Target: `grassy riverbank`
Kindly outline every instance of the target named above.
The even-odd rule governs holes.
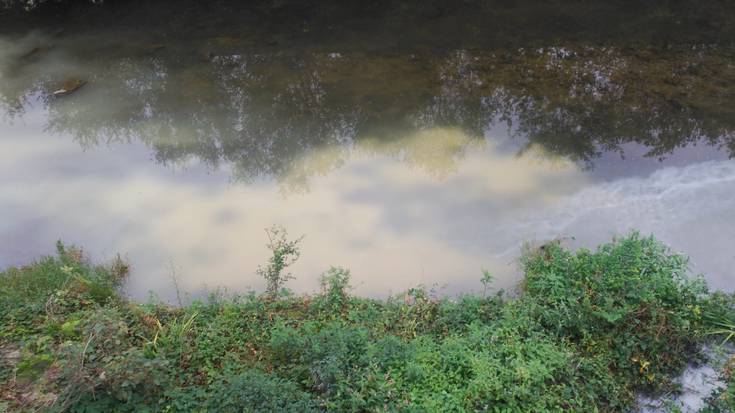
[[[686,277],[686,259],[670,252],[654,239],[633,235],[591,251],[571,252],[554,243],[527,252],[522,260],[525,276],[517,294],[468,295],[452,299],[436,298],[420,287],[385,301],[350,296],[348,271],[334,267],[323,275],[323,292],[308,296],[296,296],[283,291],[286,265],[298,256],[297,242],[272,243],[273,259],[259,272],[271,281],[268,293],[206,300],[178,308],[160,304],[131,303],[117,293],[129,269],[120,260],[105,266],[92,265],[78,249],[60,246],[58,256],[45,258],[24,268],[11,268],[0,274],[0,411],[48,410],[69,411],[407,411],[625,411],[634,406],[637,394],[675,391],[674,377],[689,363],[697,360],[700,344],[719,337],[708,332],[734,318],[731,297],[708,292],[703,281]],[[734,407],[735,385],[715,396],[709,411],[725,411]]]

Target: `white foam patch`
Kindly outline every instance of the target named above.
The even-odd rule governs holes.
[[[651,233],[674,249],[691,257],[694,271],[705,273],[712,287],[732,290],[732,284],[735,279],[735,172],[735,161],[710,161],[679,168],[664,168],[646,177],[627,178],[587,187],[545,211],[525,215],[517,224],[516,229],[523,239],[545,240],[557,237],[573,237],[572,246],[592,247],[610,240],[612,236],[624,234],[636,229],[645,234]]]
[[[683,413],[693,413],[698,412],[705,407],[706,401],[716,391],[727,386],[721,374],[723,366],[733,354],[733,346],[728,345],[721,347],[704,347],[703,351],[708,359],[708,363],[696,365],[689,365],[675,381],[680,387],[680,391],[654,398],[642,395],[638,397],[639,413],[661,413],[675,411],[679,411]]]

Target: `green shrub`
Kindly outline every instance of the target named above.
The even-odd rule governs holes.
[[[118,290],[125,280],[128,272],[128,266],[118,258],[107,266],[95,266],[88,262],[80,249],[66,246],[60,242],[57,245],[57,256],[44,258],[37,262],[21,268],[9,268],[0,275],[0,320],[4,326],[13,326],[12,331],[5,331],[6,334],[21,333],[38,326],[38,317],[79,310],[86,307],[105,304],[110,300],[119,301]]]
[[[58,256],[0,273],[0,354],[3,368],[0,394],[11,395],[8,410],[95,411],[225,411],[377,411],[394,412],[453,411],[539,412],[556,411],[630,411],[639,393],[670,391],[675,377],[708,338],[720,341],[730,335],[721,320],[733,320],[733,296],[708,293],[700,280],[686,278],[686,261],[654,240],[634,234],[593,251],[569,251],[554,243],[526,253],[523,262],[526,274],[519,297],[507,297],[500,293],[438,298],[421,286],[384,301],[349,296],[349,271],[333,267],[322,276],[322,292],[313,296],[282,295],[286,267],[297,255],[297,244],[281,233],[271,243],[276,252],[262,274],[276,275],[265,293],[214,299],[177,308],[158,303],[141,305],[125,301],[116,294],[127,268],[122,263],[94,267],[78,250],[60,245]],[[732,376],[725,370],[730,386],[711,397],[708,411],[717,412],[732,408]],[[285,253],[279,240],[289,245]]]
[[[293,278],[291,273],[286,272],[286,268],[296,262],[300,256],[300,249],[298,245],[303,237],[288,241],[286,230],[278,226],[274,226],[265,230],[269,240],[267,246],[272,254],[266,266],[258,268],[257,273],[266,280],[266,294],[271,298],[276,298],[283,288],[286,281]]]
[[[524,281],[525,297],[539,303],[538,316],[544,328],[561,338],[575,343],[587,354],[607,354],[610,368],[637,387],[658,390],[669,383],[671,373],[681,370],[691,359],[704,332],[704,326],[700,304],[707,291],[701,279],[687,279],[687,259],[671,252],[652,237],[643,238],[635,234],[615,242],[601,246],[595,253],[585,250],[572,253],[553,243],[527,255],[524,262],[526,276]]]
[[[78,412],[95,412],[106,411],[127,412],[150,411],[161,410],[160,401],[163,393],[167,387],[171,386],[172,382],[168,374],[169,365],[167,361],[159,358],[149,358],[143,351],[136,349],[129,349],[106,359],[101,363],[97,363],[94,368],[90,368],[87,377],[80,377],[73,372],[75,366],[69,366],[68,376],[63,377],[72,382],[63,396],[67,398],[64,401],[69,411]],[[66,407],[63,403],[59,407]]]
[[[284,412],[303,413],[317,411],[315,403],[311,399],[308,393],[301,391],[297,385],[290,381],[281,379],[273,375],[255,370],[250,370],[237,374],[226,374],[219,380],[212,384],[205,407],[205,411],[229,413],[252,412]]]
[[[322,306],[321,310],[331,314],[340,315],[349,303],[349,293],[351,276],[350,271],[342,268],[335,267],[331,267],[328,271],[321,275],[320,280],[322,291],[322,295],[318,301]]]

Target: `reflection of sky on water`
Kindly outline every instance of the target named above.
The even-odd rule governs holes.
[[[335,173],[312,178],[307,192],[284,193],[278,185],[263,181],[249,186],[228,183],[227,171],[212,172],[195,166],[174,172],[150,163],[147,151],[139,146],[116,146],[81,151],[72,141],[44,135],[30,116],[25,126],[4,127],[13,138],[1,140],[3,148],[2,216],[12,218],[2,232],[14,235],[13,247],[2,256],[3,264],[24,262],[42,251],[49,251],[57,237],[76,242],[97,255],[109,256],[118,251],[127,254],[136,268],[130,291],[140,297],[149,288],[164,292],[169,281],[165,274],[170,261],[178,268],[184,285],[192,291],[203,283],[233,287],[258,286],[261,282],[252,275],[256,265],[267,259],[262,228],[271,223],[282,224],[293,234],[306,234],[303,258],[294,270],[302,276],[292,283],[295,289],[314,289],[317,275],[331,264],[351,267],[364,293],[379,294],[419,284],[448,283],[456,290],[480,273],[480,267],[492,267],[482,245],[468,244],[462,234],[474,228],[469,218],[490,213],[499,218],[506,213],[509,203],[519,206],[542,202],[582,180],[570,165],[554,166],[549,176],[544,161],[520,160],[495,154],[491,147],[479,147],[454,166],[448,157],[466,137],[452,129],[431,131],[409,138],[403,149],[421,163],[454,170],[441,178],[424,170],[385,156],[361,155],[358,147],[349,161]]]
[[[134,268],[129,292],[144,299],[149,289],[172,299],[170,273],[174,267],[181,286],[190,293],[221,286],[232,289],[263,288],[253,271],[267,259],[264,228],[275,223],[286,227],[292,236],[307,235],[290,286],[299,291],[314,291],[319,274],[333,264],[351,268],[360,294],[381,296],[420,284],[445,286],[448,294],[478,288],[482,268],[495,273],[498,287],[512,287],[520,274],[515,264],[522,243],[573,237],[572,246],[593,246],[635,228],[652,233],[693,258],[695,269],[706,273],[715,287],[728,288],[735,259],[735,163],[726,159],[734,150],[732,99],[730,50],[677,48],[664,52],[579,44],[506,52],[487,50],[403,53],[381,51],[332,53],[298,48],[252,52],[242,38],[224,42],[201,39],[152,48],[145,32],[122,41],[118,33],[92,30],[88,34],[53,36],[35,33],[0,40],[0,266],[24,263],[52,250],[57,238],[83,246],[98,260],[126,254]],[[48,95],[68,76],[90,81],[81,91],[60,100]],[[39,45],[47,47],[28,58],[22,56]]]
[[[445,284],[448,294],[478,288],[482,267],[496,273],[499,287],[511,287],[519,275],[515,260],[524,240],[541,242],[556,237],[577,237],[573,245],[593,245],[635,227],[656,234],[677,249],[692,255],[697,270],[708,272],[716,287],[726,287],[735,258],[732,253],[735,216],[735,164],[728,161],[698,162],[698,149],[693,150],[692,160],[651,173],[646,160],[620,162],[621,170],[638,168],[642,172],[630,177],[607,176],[603,180],[535,147],[519,158],[514,151],[503,149],[504,136],[496,129],[488,130],[485,142],[472,141],[457,128],[436,128],[409,135],[394,143],[396,150],[368,139],[351,147],[338,168],[319,174],[308,174],[308,190],[288,191],[288,177],[280,184],[265,178],[247,185],[231,181],[227,166],[215,171],[192,162],[172,168],[163,168],[151,161],[150,149],[138,144],[95,147],[83,150],[68,136],[50,136],[43,132],[44,111],[32,109],[20,123],[2,125],[3,137],[0,141],[0,229],[6,247],[0,250],[0,265],[19,264],[51,251],[57,238],[83,246],[97,258],[111,257],[118,251],[129,258],[134,268],[129,293],[143,299],[149,289],[171,299],[170,267],[175,267],[181,287],[188,291],[224,286],[233,289],[263,287],[253,270],[267,259],[263,228],[271,224],[284,225],[292,235],[306,234],[301,261],[293,268],[297,278],[289,284],[297,291],[315,291],[319,274],[333,264],[351,268],[360,294],[383,295],[419,284]],[[300,177],[306,167],[320,169],[320,161],[334,154],[310,152],[293,165],[293,174]]]

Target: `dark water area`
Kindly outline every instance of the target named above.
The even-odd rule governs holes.
[[[0,266],[17,265],[52,251],[56,239],[77,243],[99,259],[119,253],[129,257],[134,269],[128,290],[134,297],[145,298],[149,289],[170,300],[172,273],[191,294],[221,286],[235,290],[263,287],[253,270],[267,258],[264,228],[276,223],[306,238],[291,288],[313,292],[320,272],[335,264],[351,268],[360,294],[382,296],[417,284],[436,285],[449,294],[478,289],[483,267],[496,275],[498,287],[512,288],[520,276],[516,261],[523,245],[561,239],[572,246],[592,246],[634,229],[653,234],[692,258],[693,272],[704,272],[713,287],[731,289],[735,256],[735,98],[735,6],[731,2],[619,1],[310,2],[269,1],[46,3],[28,12],[11,8],[0,12],[0,246]]]

